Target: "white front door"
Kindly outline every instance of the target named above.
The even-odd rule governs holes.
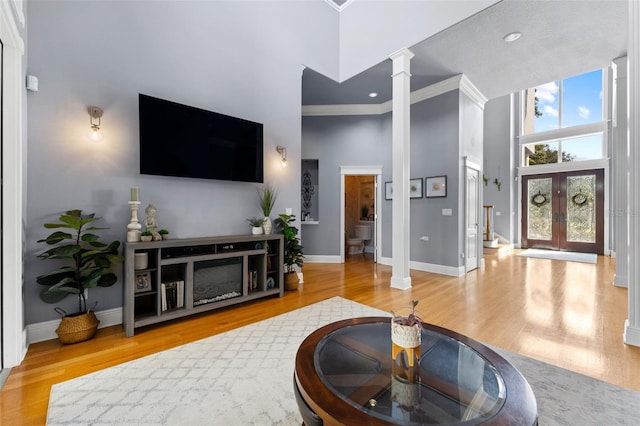
[[[474,169],[469,167],[465,167],[466,173],[466,233],[465,268],[466,272],[470,271],[477,268],[479,263],[478,256],[479,244],[478,240],[479,210],[479,170]]]

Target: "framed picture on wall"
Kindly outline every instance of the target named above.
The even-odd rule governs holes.
[[[422,198],[423,196],[423,189],[422,182],[423,182],[422,178],[417,178],[419,179],[411,179],[409,185],[409,190],[410,198]]]
[[[433,177],[426,177],[425,180],[426,194],[426,198],[446,197],[446,188],[447,176],[435,176]]]
[[[392,200],[393,192],[392,182],[385,182],[385,200]]]

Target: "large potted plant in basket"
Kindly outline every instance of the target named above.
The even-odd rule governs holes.
[[[284,257],[285,279],[285,290],[294,290],[298,288],[299,282],[298,277],[296,273],[295,266],[302,268],[304,257],[298,234],[298,229],[292,225],[295,220],[295,215],[280,214],[275,223],[284,235]]]
[[[49,229],[61,228],[44,239],[38,240],[39,243],[55,246],[38,255],[41,259],[61,260],[67,264],[37,277],[37,283],[44,287],[40,294],[41,299],[47,303],[57,303],[70,294],[78,298],[78,312],[69,314],[60,308],[54,308],[62,317],[61,323],[56,331],[62,343],[74,343],[89,339],[94,336],[99,323],[92,309],[88,309],[85,290],[89,288],[111,286],[117,282],[116,274],[108,271],[111,266],[123,262],[123,257],[117,253],[121,242],[115,241],[108,244],[99,241],[99,236],[92,232],[104,229],[90,225],[100,219],[93,214],[83,215],[81,210],[70,210],[59,216],[60,223],[48,223],[43,226]]]

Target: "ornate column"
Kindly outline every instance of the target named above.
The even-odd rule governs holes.
[[[631,345],[640,346],[640,170],[638,166],[640,162],[640,122],[637,117],[640,112],[640,3],[636,0],[629,0],[629,33],[628,56],[629,62],[628,75],[629,93],[628,111],[629,123],[629,147],[628,168],[629,172],[628,201],[629,266],[628,295],[628,318],[625,323],[624,336],[624,342]]]
[[[615,81],[615,104],[612,151],[613,172],[612,177],[613,199],[611,219],[614,226],[614,237],[616,264],[616,271],[613,284],[620,287],[628,287],[628,253],[627,194],[628,183],[627,178],[628,171],[627,156],[628,141],[627,94],[627,56],[614,59]]]
[[[411,288],[411,278],[409,274],[410,218],[409,204],[410,198],[409,190],[410,168],[410,61],[414,54],[407,49],[401,49],[389,57],[393,62],[392,87],[392,173],[393,189],[392,212],[392,265],[391,288],[406,289]]]

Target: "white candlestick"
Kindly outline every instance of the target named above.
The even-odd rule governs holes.
[[[142,225],[139,223],[137,215],[140,204],[140,201],[130,201],[129,203],[131,211],[131,220],[127,227],[128,228],[127,237],[127,242],[135,242],[140,241],[140,238]],[[132,196],[133,194],[133,187],[132,189]]]

